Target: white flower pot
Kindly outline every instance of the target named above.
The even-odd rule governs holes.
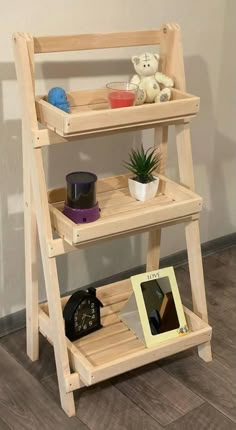
[[[142,201],[146,201],[150,199],[154,198],[157,192],[159,183],[159,178],[155,176],[155,180],[151,182],[144,184],[134,180],[135,179],[128,178],[128,183],[129,189],[131,196],[137,200]]]

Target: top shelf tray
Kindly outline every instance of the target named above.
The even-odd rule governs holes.
[[[139,127],[151,127],[160,123],[174,123],[181,120],[195,116],[199,110],[200,98],[172,88],[171,101],[157,104],[147,104],[125,108],[113,109],[109,109],[107,98],[107,90],[103,88],[95,90],[87,90],[68,93],[68,98],[71,104],[71,113],[66,113],[50,104],[46,101],[46,97],[36,97],[36,108],[38,121],[61,136],[68,137],[105,132],[109,131],[127,129],[133,129]]]

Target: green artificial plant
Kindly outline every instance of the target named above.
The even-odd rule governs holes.
[[[149,148],[145,151],[142,144],[140,151],[139,149],[135,150],[132,147],[129,156],[129,162],[125,162],[125,167],[129,169],[134,175],[134,180],[145,184],[151,182],[155,179],[152,173],[158,169],[161,160],[160,153],[157,152],[156,149]]]

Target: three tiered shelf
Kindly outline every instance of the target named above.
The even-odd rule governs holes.
[[[199,356],[206,361],[211,361],[211,328],[208,323],[199,231],[199,217],[202,206],[202,198],[195,193],[189,124],[199,109],[199,98],[186,92],[180,27],[175,24],[167,24],[156,30],[106,34],[62,36],[34,37],[27,33],[16,33],[13,37],[17,75],[22,103],[22,116],[24,188],[25,246],[27,334],[27,352],[32,361],[39,360],[39,333],[43,334],[54,347],[59,389],[62,407],[69,417],[75,414],[73,391],[83,386],[87,386],[194,346],[198,346]],[[66,337],[62,310],[70,296],[61,298],[56,263],[56,256],[79,249],[94,243],[148,231],[147,271],[159,268],[161,228],[184,222],[193,302],[192,310],[184,308],[190,332],[187,336],[164,342],[157,347],[148,348],[120,321],[119,314],[132,292],[130,279],[97,288],[97,295],[104,305],[101,311],[103,328],[73,343]],[[42,154],[44,147],[53,144],[72,142],[89,135],[97,136],[146,128],[155,128],[154,146],[161,152],[160,184],[156,197],[146,202],[138,202],[130,196],[128,190],[128,174],[98,180],[97,192],[101,215],[99,220],[89,224],[77,225],[63,214],[66,191],[63,187],[47,191]],[[46,96],[35,96],[34,55],[55,52],[113,48],[129,46],[151,46],[160,45],[161,71],[174,79],[175,85],[169,102],[116,109],[112,110],[108,108],[105,89],[80,91],[68,93],[72,113],[66,113],[49,104]],[[165,174],[165,169],[167,154],[168,130],[171,125],[175,128],[180,179],[179,183],[171,181]],[[47,302],[39,305],[37,270],[37,241],[39,237],[47,297]]]

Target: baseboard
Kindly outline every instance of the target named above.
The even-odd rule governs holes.
[[[2,337],[13,332],[25,327],[25,309],[14,313],[0,319],[0,337]],[[236,245],[236,232],[213,240],[211,240],[203,244],[202,245],[202,255],[205,256],[215,253],[219,251]],[[87,288],[92,286],[96,288],[100,286],[104,285],[118,281],[129,278],[131,276],[141,273],[145,271],[145,265],[133,268],[126,271],[106,278],[95,282],[86,287]],[[165,267],[172,266],[177,267],[186,263],[187,261],[187,254],[186,250],[181,251],[161,259],[160,264],[161,267]],[[70,292],[67,292],[66,295],[70,294]]]

